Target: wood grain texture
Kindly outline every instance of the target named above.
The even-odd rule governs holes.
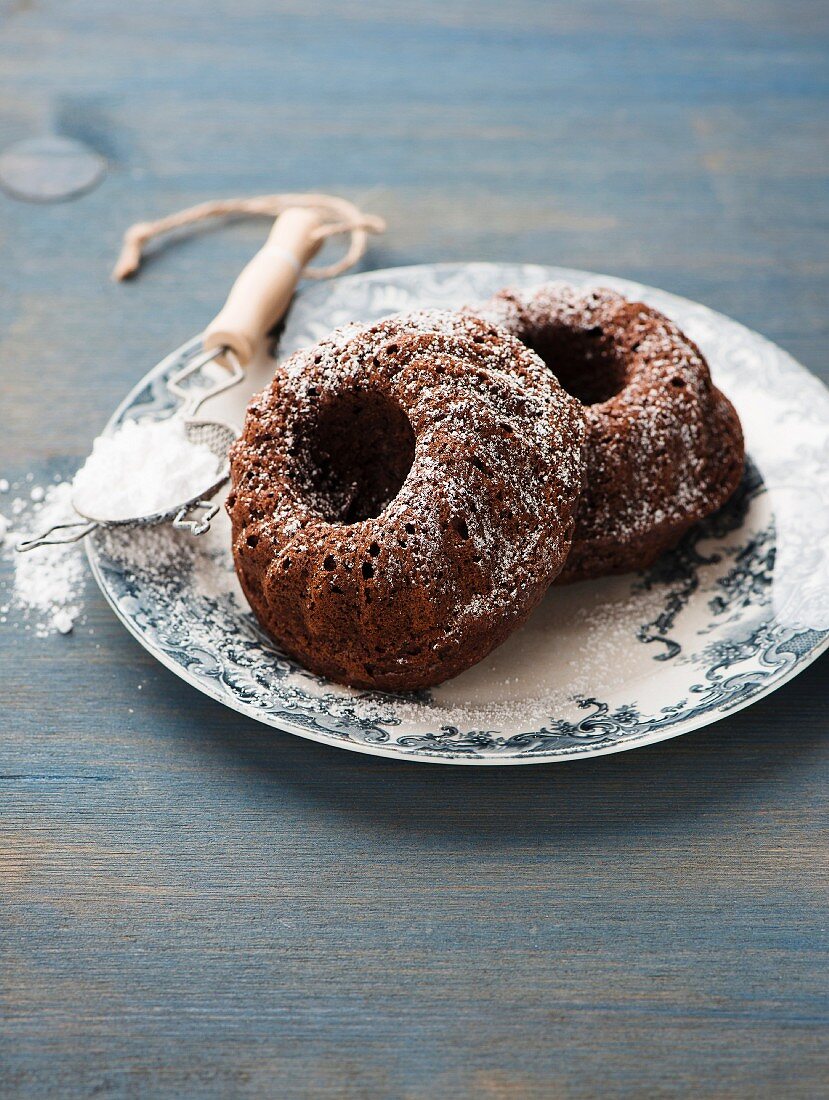
[[[68,638],[28,639],[10,623],[0,629],[0,1096],[41,1096],[518,1097],[818,1097],[827,1082],[827,700],[825,660],[768,699],[706,731],[616,757],[534,769],[453,770],[358,757],[261,728],[200,696],[152,662],[90,591],[88,626]],[[131,287],[106,280],[124,226],[206,198],[292,189],[340,191],[389,218],[390,234],[371,251],[372,266],[449,259],[545,261],[637,278],[703,301],[766,333],[827,379],[829,24],[826,5],[806,0],[572,2],[197,0],[8,0],[0,4],[0,147],[49,128],[90,143],[111,162],[105,184],[73,204],[31,207],[0,197],[0,476],[71,470],[115,404],[144,369],[206,324],[266,228],[246,222],[160,249]]]

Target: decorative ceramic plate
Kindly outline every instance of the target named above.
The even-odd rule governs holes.
[[[556,278],[586,287],[605,284],[669,314],[703,348],[716,382],[736,404],[744,426],[750,460],[739,492],[721,512],[692,530],[679,547],[646,572],[552,589],[527,624],[481,664],[434,690],[399,696],[351,690],[316,677],[277,650],[259,629],[234,581],[226,519],[199,540],[165,527],[94,537],[87,548],[95,577],[117,615],[151,654],[193,686],[228,706],[271,726],[340,747],[407,760],[464,764],[517,764],[550,762],[614,752],[666,739],[716,721],[771,692],[809,664],[829,643],[829,391],[782,350],[749,330],[701,305],[627,281],[556,268],[481,264],[452,264],[377,271],[311,287],[298,295],[279,345],[280,358],[349,320],[371,321],[391,313],[421,307],[453,307],[483,299],[505,284],[528,286]],[[130,418],[160,418],[172,414],[175,403],[164,384],[195,342],[173,354],[145,377],[116,411],[109,426]],[[268,381],[275,364],[263,354],[243,386],[222,396],[202,412],[241,425],[246,399]]]

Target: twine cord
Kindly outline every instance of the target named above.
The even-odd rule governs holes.
[[[314,239],[321,241],[342,233],[350,234],[349,247],[340,259],[326,266],[304,268],[303,275],[310,279],[324,279],[339,275],[356,264],[366,251],[369,233],[382,233],[386,227],[383,218],[366,214],[350,201],[341,197],[317,193],[283,193],[254,197],[209,201],[188,208],[154,221],[134,223],[124,234],[122,248],[112,272],[114,281],[121,281],[131,276],[139,269],[146,245],[153,239],[166,233],[215,218],[236,215],[277,217],[290,207],[304,207],[318,210],[328,220],[314,231]]]

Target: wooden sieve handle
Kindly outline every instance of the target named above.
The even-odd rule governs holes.
[[[203,333],[203,345],[206,350],[227,347],[234,353],[243,367],[249,363],[261,341],[286,312],[304,268],[317,252],[322,242],[317,232],[324,220],[322,212],[311,208],[294,207],[285,211],[277,218],[265,244],[248,263],[236,280],[221,311]]]

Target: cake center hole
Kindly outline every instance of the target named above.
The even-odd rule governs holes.
[[[317,420],[309,440],[309,454],[312,465],[311,473],[324,518],[331,522],[351,524],[379,515],[399,492],[414,460],[415,436],[407,415],[395,401],[386,395],[374,392],[351,391],[340,394],[321,403]]]
[[[625,363],[607,334],[598,326],[594,328],[575,330],[562,327],[552,327],[538,334],[535,339],[527,341],[558,379],[564,389],[586,406],[596,404],[609,400],[623,389],[627,380]]]

